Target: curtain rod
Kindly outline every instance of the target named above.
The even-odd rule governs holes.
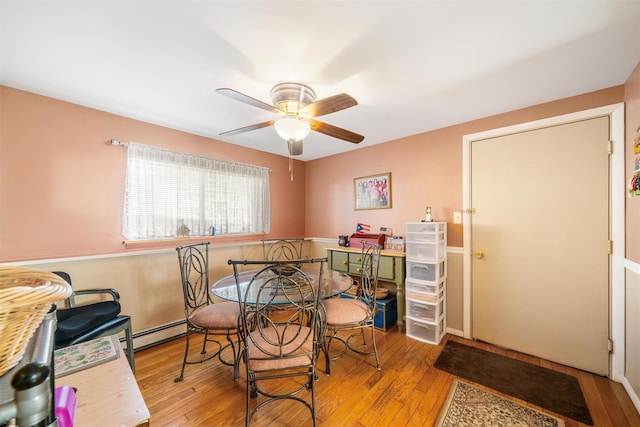
[[[115,146],[119,146],[128,147],[130,144],[130,142],[122,142],[114,139],[110,139],[110,140],[104,142],[108,145]],[[273,169],[269,169],[270,174],[271,173],[275,171]]]
[[[105,142],[105,143],[109,145],[116,146],[123,146],[125,147],[129,145],[129,143],[119,141],[114,139],[111,139]]]

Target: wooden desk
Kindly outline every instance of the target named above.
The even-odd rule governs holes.
[[[382,249],[379,263],[378,278],[381,281],[394,283],[396,287],[396,291],[398,311],[398,331],[403,331],[404,315],[404,302],[405,272],[405,253],[383,250]],[[341,248],[327,248],[328,266],[330,269],[343,272],[355,276],[359,276],[357,269],[361,266],[358,258],[362,251],[361,249]]]
[[[56,387],[65,385],[77,388],[77,404],[74,421],[74,426],[90,426],[103,427],[120,426],[124,427],[149,426],[150,415],[126,358],[120,347],[120,357],[105,363],[55,379]]]

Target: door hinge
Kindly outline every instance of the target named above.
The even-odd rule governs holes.
[[[608,352],[612,353],[613,351],[613,343],[612,339],[608,338],[607,341],[607,346]]]
[[[608,240],[607,244],[608,254],[613,254],[613,242],[612,240]]]
[[[613,149],[614,141],[610,140],[609,139],[607,150],[608,148],[608,153],[609,155],[613,154]]]

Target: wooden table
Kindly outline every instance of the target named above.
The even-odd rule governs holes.
[[[120,347],[120,357],[102,364],[80,371],[60,377],[55,380],[56,387],[65,385],[77,388],[77,404],[74,421],[74,426],[119,427],[149,426],[150,413],[144,401],[126,357]]]

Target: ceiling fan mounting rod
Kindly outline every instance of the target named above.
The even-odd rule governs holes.
[[[283,111],[287,117],[293,114],[297,117],[297,113],[301,108],[314,102],[316,98],[315,92],[308,86],[300,83],[290,82],[276,84],[271,91],[271,95],[273,104]]]

